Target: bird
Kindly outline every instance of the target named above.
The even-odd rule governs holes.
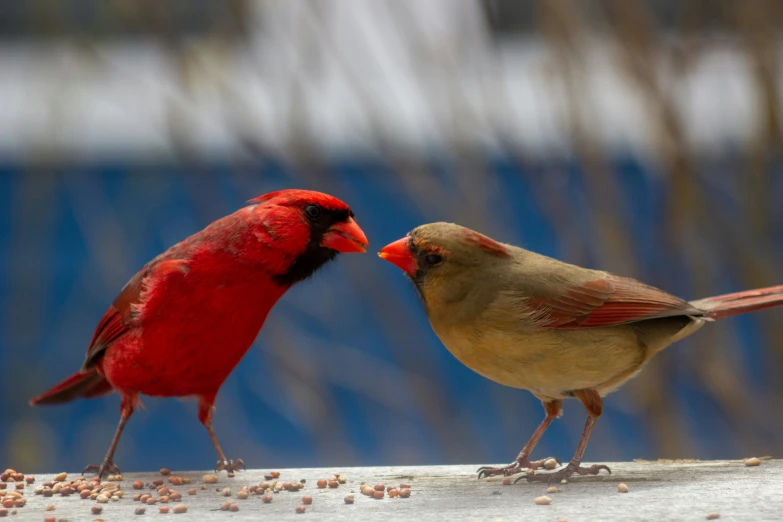
[[[783,304],[783,285],[688,301],[631,278],[569,264],[492,238],[454,223],[436,222],[419,226],[400,239],[383,247],[377,255],[401,269],[414,284],[436,336],[461,363],[483,376],[502,385],[529,391],[544,404],[545,417],[514,461],[505,467],[479,467],[479,478],[496,475],[511,476],[526,469],[526,480],[547,482],[566,479],[574,475],[598,475],[600,471],[612,472],[606,465],[581,466],[584,452],[596,421],[602,414],[603,398],[639,373],[654,355],[712,321]],[[562,415],[563,399],[578,399],[587,411],[587,420],[575,453],[567,465],[549,473],[546,459],[530,461],[534,448],[553,420]]]
[[[84,361],[79,371],[29,401],[32,406],[66,403],[78,398],[93,398],[116,392],[121,399],[119,424],[101,465],[89,465],[81,472],[94,471],[99,477],[120,472],[113,456],[125,426],[140,402],[140,395],[159,397],[192,397],[198,400],[198,418],[207,431],[218,457],[216,469],[232,473],[245,464],[241,459],[227,460],[213,429],[214,403],[220,387],[248,350],[260,331],[270,310],[289,288],[310,276],[340,253],[364,253],[368,241],[349,206],[333,196],[310,190],[286,189],[257,196],[233,213],[219,219],[155,257],[129,280],[100,320],[89,343]]]

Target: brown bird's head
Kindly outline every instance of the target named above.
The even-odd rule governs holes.
[[[368,242],[364,233],[355,221],[353,212],[349,206],[339,199],[327,194],[309,190],[287,189],[258,196],[248,202],[260,207],[259,225],[263,227],[265,234],[273,240],[286,264],[279,269],[275,279],[281,284],[290,285],[309,277],[322,266],[336,257],[337,253],[364,253]]]
[[[425,303],[437,301],[449,303],[464,299],[476,285],[478,279],[491,276],[492,270],[497,264],[506,262],[510,257],[509,246],[499,243],[484,235],[456,224],[441,222],[436,222],[419,226],[411,231],[408,235],[384,247],[378,254],[382,258],[396,265],[411,279]]]

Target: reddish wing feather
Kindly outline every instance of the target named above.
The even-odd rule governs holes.
[[[618,325],[649,319],[682,315],[703,315],[704,312],[695,308],[685,301],[653,287],[641,283],[633,279],[610,276],[605,279],[595,280],[570,289],[561,296],[554,298],[533,298],[528,301],[534,311],[533,315],[538,325],[558,329],[570,329]]]

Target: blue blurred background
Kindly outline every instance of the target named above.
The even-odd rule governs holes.
[[[274,309],[256,343],[225,384],[217,401],[216,430],[229,457],[242,457],[252,468],[445,463],[506,463],[514,457],[543,416],[540,404],[527,392],[503,387],[472,373],[453,358],[434,336],[413,290],[398,270],[372,253],[420,223],[447,219],[559,259],[638,278],[688,299],[783,283],[783,178],[781,170],[781,7],[777,1],[635,0],[437,0],[231,1],[65,0],[58,2],[4,2],[0,10],[0,434],[0,465],[28,472],[76,470],[102,459],[118,419],[117,396],[33,410],[26,400],[80,367],[93,328],[125,282],[152,256],[262,193],[292,186],[327,191],[351,204],[372,245],[368,256],[346,256],[286,295]],[[659,355],[641,375],[608,399],[585,457],[591,461],[643,458],[728,458],[779,453],[783,446],[783,309],[717,322]],[[216,458],[191,401],[146,398],[126,429],[116,460],[124,470],[209,468]],[[581,405],[570,402],[538,446],[537,455],[570,458],[584,424]]]

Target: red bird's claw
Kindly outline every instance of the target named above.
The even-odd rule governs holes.
[[[583,467],[574,463],[570,463],[566,467],[554,473],[541,474],[537,473],[524,476],[528,482],[545,482],[550,483],[554,481],[559,481],[570,478],[573,474],[584,475],[598,475],[601,470],[606,470],[611,476],[611,471],[609,467],[605,465],[595,464],[588,467]],[[522,479],[524,477],[519,477],[515,482]]]
[[[89,471],[95,471],[99,478],[103,478],[110,474],[117,474],[121,473],[119,467],[111,461],[105,461],[100,465],[88,465],[82,470],[82,475]]]
[[[491,476],[500,475],[507,476],[516,474],[520,472],[524,469],[531,470],[535,470],[544,467],[544,463],[550,460],[555,460],[558,466],[562,464],[560,461],[551,457],[535,461],[530,461],[526,456],[522,460],[518,460],[502,468],[494,468],[487,466],[482,467],[477,470],[479,479]]]
[[[224,470],[229,473],[233,473],[238,471],[239,466],[246,470],[247,470],[246,466],[242,459],[235,459],[237,460],[218,461],[216,465],[216,471],[220,471]]]

